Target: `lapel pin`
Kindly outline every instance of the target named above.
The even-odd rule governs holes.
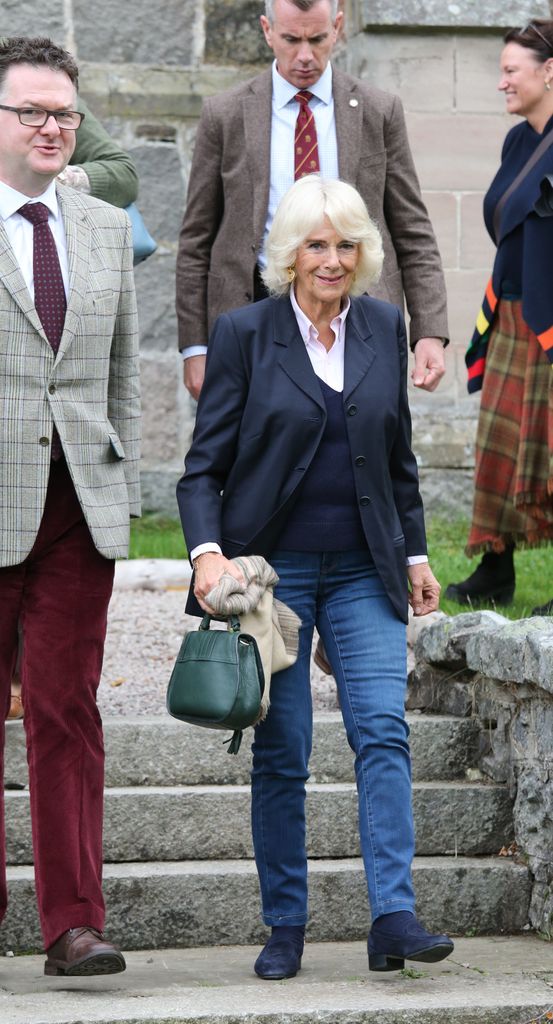
[[[352,97],[349,101],[349,105],[353,108],[355,108],[359,105],[359,101],[357,99],[353,98]]]

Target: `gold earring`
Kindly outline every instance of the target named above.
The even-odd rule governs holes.
[[[291,284],[293,283],[296,277],[296,273],[294,268],[295,267],[291,266],[287,268],[287,273],[288,283]]]

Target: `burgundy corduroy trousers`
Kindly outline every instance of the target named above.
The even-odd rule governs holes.
[[[4,719],[10,703],[11,680],[17,657],[19,621],[23,631],[21,676],[29,774],[36,891],[45,949],[70,927],[88,926],[103,930],[104,904],[101,887],[104,757],[101,721],[95,699],[101,673],[108,607],[113,584],[114,562],[96,551],[64,459],[52,463],[43,518],[32,551],[20,565],[0,569],[0,713]],[[0,921],[6,909],[4,802],[3,798],[4,728],[0,725]]]

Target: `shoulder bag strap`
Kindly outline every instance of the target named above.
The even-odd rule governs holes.
[[[499,200],[494,211],[493,224],[496,241],[499,241],[499,237],[501,222],[501,217],[505,204],[512,194],[532,169],[541,157],[550,147],[553,143],[553,128],[542,140],[536,149],[529,158],[505,192]]]

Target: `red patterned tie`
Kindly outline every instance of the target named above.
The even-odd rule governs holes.
[[[48,223],[48,207],[41,203],[27,203],[17,211],[33,225],[33,269],[35,306],[45,333],[54,352],[57,353],[63,332],[66,309],[66,298],[64,284],[55,241]],[[62,446],[56,429],[54,426],[51,454],[54,461],[62,456]]]
[[[314,117],[309,105],[312,94],[309,90],[302,90],[293,97],[299,102],[300,107],[296,122],[294,145],[294,181],[310,173],[316,173],[320,171],[316,127]]]

